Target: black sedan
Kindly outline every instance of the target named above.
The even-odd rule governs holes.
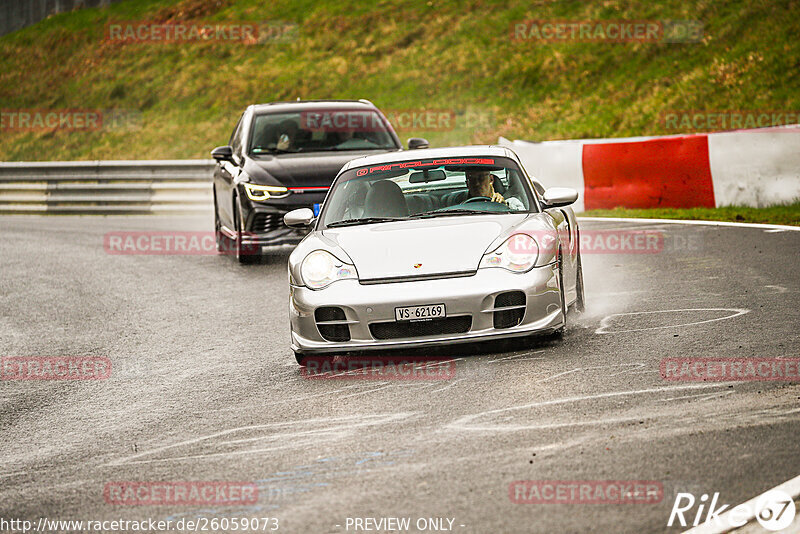
[[[318,212],[332,181],[344,164],[359,156],[401,150],[400,140],[384,115],[369,101],[331,101],[282,102],[249,106],[241,116],[227,145],[214,149],[211,154],[217,161],[214,177],[214,210],[218,250],[234,250],[237,258],[242,263],[256,262],[261,254],[277,247],[293,247],[304,237],[306,231],[289,228],[283,224],[283,214],[298,208],[306,207]],[[411,149],[427,147],[425,140],[413,139],[409,143]]]

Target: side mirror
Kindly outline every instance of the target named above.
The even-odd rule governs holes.
[[[233,161],[233,150],[231,146],[219,146],[211,151],[211,155],[215,160],[220,161]]]
[[[574,203],[578,197],[578,193],[575,189],[560,187],[552,187],[544,191],[543,200],[544,204],[549,208],[567,206]]]
[[[291,211],[285,214],[283,219],[286,226],[293,228],[301,228],[310,226],[313,222],[315,218],[312,210],[308,208],[299,208]]]
[[[408,141],[408,150],[421,149],[425,149],[429,148],[429,143],[426,139],[422,138],[409,138]]]

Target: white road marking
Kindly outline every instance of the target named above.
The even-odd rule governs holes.
[[[766,285],[765,288],[775,289],[778,293],[785,293],[789,290],[786,287],[778,285]]]
[[[623,364],[615,364],[602,366],[580,367],[552,375],[537,382],[543,382],[566,375],[577,372],[596,369],[600,369],[620,367],[628,367],[630,366],[642,368],[646,365],[644,363],[636,362],[637,363]],[[628,370],[624,370],[617,373],[607,375],[609,377],[631,372]]]
[[[388,383],[376,388],[369,390],[338,397],[337,396],[337,400],[347,398],[353,397],[370,393],[384,389],[396,384],[392,383]]]
[[[709,308],[695,308],[693,309],[683,309],[663,310],[639,312],[619,313],[608,315],[601,320],[599,329],[595,330],[595,334],[621,333],[680,327],[690,326],[733,318],[752,311],[747,309]],[[731,315],[699,321],[671,325],[650,327],[634,329],[618,330],[609,331],[609,322],[612,318],[626,316],[666,313],[693,312],[696,311],[723,311],[736,312]]]
[[[466,380],[463,378],[452,381],[450,384],[449,384],[441,388],[433,390],[429,393],[433,393],[442,391],[454,386],[456,383]]]
[[[499,431],[516,431],[534,429],[538,429],[542,427],[529,425],[506,425],[470,426],[470,422],[480,417],[519,410],[579,402],[597,399],[608,398],[674,391],[690,390],[700,390],[727,387],[729,383],[717,383],[713,384],[704,384],[680,386],[667,386],[655,388],[617,392],[611,392],[543,401],[516,406],[485,411],[462,417],[445,426],[456,430]]]
[[[795,500],[800,494],[800,476],[797,476],[747,501],[741,505],[750,512],[746,517],[737,513],[737,519],[751,521],[755,518],[756,507],[760,498],[770,491],[777,490],[785,492]],[[728,518],[736,507],[732,505],[729,510],[719,515],[717,521],[710,522],[701,524],[684,532],[684,534],[722,534],[735,529],[730,526]],[[745,527],[736,527],[736,529],[741,528]]]
[[[486,363],[493,363],[506,361],[514,359],[525,359],[523,360],[543,359],[543,357],[529,357],[533,354],[536,354],[545,352],[544,350],[540,350],[534,352],[522,354],[507,356],[490,360]]]
[[[302,425],[311,425],[318,424],[334,433],[338,428],[347,431],[358,427],[382,424],[388,421],[396,421],[408,418],[414,415],[414,412],[402,412],[398,413],[392,413],[368,415],[357,415],[327,418],[321,418],[289,421],[239,427],[229,429],[153,449],[110,462],[105,466],[115,466],[130,463],[145,463],[149,461],[139,462],[133,461],[146,456],[151,456],[169,450],[195,444],[242,431],[257,430],[273,430],[283,428],[294,429]],[[221,453],[209,455],[198,455],[197,457],[224,455],[233,453]],[[162,459],[168,461],[172,459]]]
[[[578,221],[610,221],[648,223],[673,224],[716,226],[728,226],[733,227],[756,228],[768,230],[800,231],[800,226],[777,225],[754,223],[744,223],[721,221],[685,220],[634,218],[591,217],[586,217],[578,216]]]
[[[698,400],[709,400],[713,398],[721,397],[733,394],[735,392],[731,390],[727,391],[719,392],[707,394],[694,394],[668,398],[664,399],[660,399],[661,402],[666,402],[670,401],[687,399],[692,398]]]

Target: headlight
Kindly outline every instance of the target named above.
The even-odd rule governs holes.
[[[317,250],[307,255],[302,263],[301,270],[301,275],[306,286],[312,289],[321,289],[338,280],[349,279],[357,279],[357,274],[354,266],[341,261],[330,253],[323,250]]]
[[[268,186],[249,183],[243,183],[248,197],[254,201],[263,201],[273,197],[281,198],[287,196],[289,193],[288,189],[284,187],[274,186]]]
[[[526,234],[514,234],[495,250],[484,255],[480,264],[480,268],[488,268],[497,267],[518,273],[522,273],[530,271],[537,261],[539,252],[539,247],[536,241],[530,236]]]

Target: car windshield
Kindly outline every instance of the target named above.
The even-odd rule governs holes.
[[[373,110],[326,110],[322,109],[285,113],[260,114],[254,117],[249,153],[253,155],[283,153],[331,151],[359,151],[375,149],[399,149],[383,117]]]
[[[499,157],[471,157],[467,158],[451,158],[390,163],[372,167],[361,167],[348,170],[337,179],[323,207],[322,219],[324,226],[331,227],[378,223],[399,220],[463,215],[513,213],[538,211],[538,205],[519,166],[511,159]]]

